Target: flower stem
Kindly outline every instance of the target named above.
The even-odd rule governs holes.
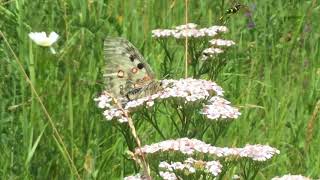
[[[30,44],[29,42],[29,62],[28,67],[30,74],[30,79],[32,83],[35,87],[36,83],[35,72],[35,66],[33,53],[32,42],[33,41],[29,40]],[[32,96],[31,104],[31,108],[30,117],[31,121],[34,121],[35,109],[36,108],[35,105],[35,101],[36,103],[35,99],[36,99],[34,92],[31,92]]]
[[[189,77],[188,76],[188,36],[186,36],[185,39],[185,78]],[[188,0],[185,0],[185,24],[189,23],[188,22]]]

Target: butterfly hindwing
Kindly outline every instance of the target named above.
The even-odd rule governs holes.
[[[149,85],[153,84],[154,80],[154,75],[150,67],[146,61],[143,57],[139,52],[135,46],[125,39],[121,38],[107,38],[104,42],[104,53],[106,66],[104,75],[106,82],[106,90],[112,94],[116,98],[122,99],[124,98],[131,99],[135,99],[135,96],[140,96],[141,92],[148,88]]]

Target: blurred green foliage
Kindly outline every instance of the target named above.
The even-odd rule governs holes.
[[[0,29],[8,40],[38,91],[64,140],[76,166],[83,179],[115,179],[135,172],[131,162],[124,157],[126,146],[122,135],[109,123],[104,121],[100,111],[96,106],[93,100],[103,89],[101,70],[103,66],[102,41],[105,36],[122,36],[127,38],[140,49],[158,75],[160,75],[160,65],[166,54],[151,36],[151,30],[158,28],[170,28],[184,23],[184,1],[180,0],[59,0],[55,1],[25,0],[0,1]],[[314,126],[311,140],[307,141],[307,124],[320,97],[320,45],[319,4],[311,0],[299,1],[270,0],[272,1],[242,1],[252,13],[254,28],[248,28],[248,17],[242,12],[235,13],[228,19],[227,25],[231,32],[226,37],[235,41],[238,46],[227,53],[228,64],[215,81],[225,89],[227,98],[241,110],[242,116],[231,125],[227,134],[216,144],[222,146],[242,146],[246,144],[265,143],[280,149],[281,153],[258,174],[259,179],[269,179],[274,176],[292,173],[317,178],[320,172],[319,115]],[[20,71],[2,37],[0,38],[0,179],[70,179],[74,176],[51,135],[52,131],[49,126],[41,108],[32,94],[29,86]],[[198,0],[189,2],[189,21],[204,27],[217,24],[227,8],[232,7],[233,2],[225,0],[218,1]],[[48,49],[32,45],[27,33],[36,31],[57,32],[61,36],[55,47],[57,55],[50,54]],[[184,50],[173,43],[171,47],[177,49],[174,57],[183,59]],[[148,141],[149,132],[141,128],[139,132],[143,143]],[[175,78],[181,78],[182,74],[177,74]]]

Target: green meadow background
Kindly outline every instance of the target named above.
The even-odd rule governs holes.
[[[117,179],[133,173],[132,163],[125,158],[126,145],[123,137],[110,122],[105,122],[101,110],[97,108],[93,99],[103,90],[102,75],[103,64],[102,41],[105,36],[124,36],[139,48],[161,79],[160,64],[165,57],[165,52],[151,35],[151,30],[158,28],[170,28],[184,23],[184,0],[52,0],[48,1],[32,0],[0,0],[0,29],[29,76],[59,132],[82,179]],[[232,15],[227,24],[230,31],[224,37],[235,41],[237,45],[226,53],[229,62],[215,81],[225,89],[227,99],[240,109],[242,115],[231,124],[228,132],[216,145],[220,146],[241,147],[248,143],[253,144],[268,144],[279,149],[281,153],[263,166],[256,179],[269,179],[274,176],[288,174],[301,174],[315,178],[320,178],[320,136],[319,109],[320,105],[316,106],[320,99],[320,6],[317,0],[261,0],[257,1],[240,1],[251,10],[255,25],[254,29],[248,29],[248,19],[243,12]],[[0,37],[0,179],[76,179],[62,147],[58,142],[44,112],[30,88],[4,38]],[[233,1],[221,0],[189,0],[189,22],[198,23],[202,28],[217,24],[220,17],[227,9],[233,5]],[[54,47],[58,53],[54,55],[50,53],[49,49],[37,46],[28,38],[28,33],[37,31],[56,32],[61,36]],[[184,47],[171,43],[176,52],[175,56],[180,62],[184,57]],[[149,142],[146,133],[140,137],[143,142]],[[143,129],[138,129],[139,134],[145,133]],[[184,77],[177,73],[174,78]]]

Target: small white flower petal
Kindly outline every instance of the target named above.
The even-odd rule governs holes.
[[[51,32],[48,38],[49,38],[50,42],[53,43],[57,41],[59,37],[59,35],[57,33],[53,32]]]

